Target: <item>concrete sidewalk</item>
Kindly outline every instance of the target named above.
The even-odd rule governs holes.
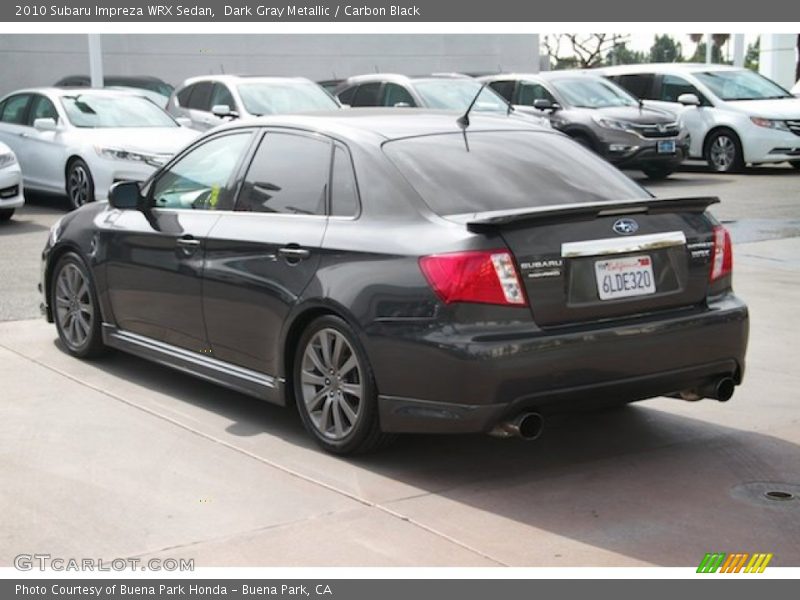
[[[74,360],[57,347],[55,328],[41,320],[0,323],[0,566],[10,566],[15,554],[40,552],[65,557],[161,556],[195,559],[197,566],[453,565],[578,566],[696,565],[707,551],[773,552],[775,566],[800,566],[800,382],[797,308],[800,304],[800,238],[738,245],[734,286],[751,307],[751,340],[746,380],[728,404],[657,399],[612,412],[568,416],[547,423],[545,436],[535,443],[496,440],[481,436],[439,437],[407,436],[385,453],[346,461],[323,454],[308,440],[294,412],[271,406],[120,353],[93,363]],[[764,490],[790,490],[799,498],[781,503],[764,498]]]

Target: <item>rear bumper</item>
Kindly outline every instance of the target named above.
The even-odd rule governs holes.
[[[708,308],[676,311],[667,316],[641,318],[622,323],[562,328],[557,332],[541,331],[488,333],[460,335],[451,328],[440,337],[428,330],[423,339],[405,340],[402,353],[393,351],[389,365],[385,365],[382,343],[370,344],[378,387],[383,393],[379,399],[381,427],[390,432],[460,433],[489,431],[499,421],[528,410],[550,413],[611,403],[625,403],[695,388],[727,375],[739,384],[743,375],[748,333],[747,307],[730,293],[713,301]]]

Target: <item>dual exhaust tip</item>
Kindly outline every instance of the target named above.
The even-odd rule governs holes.
[[[544,419],[541,414],[533,412],[523,412],[512,419],[498,423],[489,433],[492,437],[505,438],[518,438],[528,441],[536,440],[541,436],[544,425]],[[732,396],[735,389],[735,381],[730,377],[722,377],[699,388],[681,391],[679,395],[682,399],[693,401],[708,398],[716,399],[721,402],[727,402]]]
[[[690,401],[696,401],[705,398],[715,399],[721,402],[727,402],[732,396],[735,389],[735,381],[730,377],[722,377],[699,388],[681,391],[679,395],[682,399]]]
[[[544,420],[541,414],[532,412],[526,412],[518,415],[513,419],[499,423],[489,432],[490,436],[501,438],[519,438],[528,441],[536,440],[541,434],[543,430]]]

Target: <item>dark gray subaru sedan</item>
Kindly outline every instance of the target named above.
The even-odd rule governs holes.
[[[748,332],[748,310],[731,290],[732,254],[729,234],[706,210],[715,198],[656,199],[600,158],[562,134],[514,119],[440,112],[357,109],[326,115],[261,118],[216,129],[194,142],[144,184],[118,183],[106,203],[88,205],[66,216],[52,228],[43,256],[43,307],[68,352],[83,359],[95,356],[111,346],[274,403],[296,406],[309,433],[328,451],[344,454],[373,450],[401,432],[484,432],[506,437],[537,438],[547,415],[579,407],[624,403],[662,395],[728,400],[742,379]]]

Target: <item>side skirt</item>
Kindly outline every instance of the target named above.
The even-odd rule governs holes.
[[[257,372],[141,335],[118,329],[110,324],[103,324],[102,332],[104,343],[108,346],[183,372],[245,394],[280,405],[286,404],[280,380],[265,374]]]

